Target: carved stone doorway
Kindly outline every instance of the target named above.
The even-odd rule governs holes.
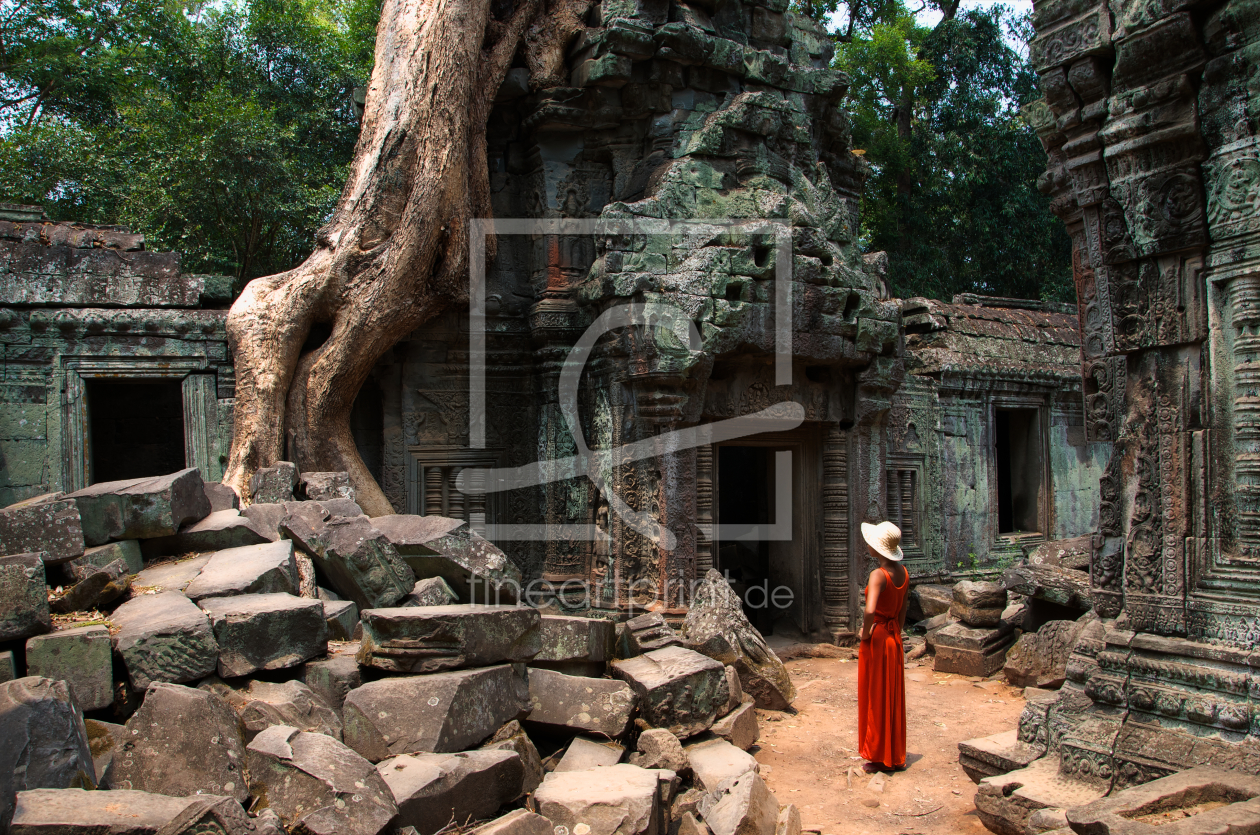
[[[714,553],[717,570],[727,575],[745,603],[745,611],[752,623],[765,634],[772,634],[776,623],[787,623],[809,636],[824,632],[820,559],[823,537],[822,500],[821,430],[815,426],[786,433],[773,433],[717,445],[713,451],[715,528]]]

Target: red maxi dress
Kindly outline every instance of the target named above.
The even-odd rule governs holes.
[[[906,758],[906,721],[903,647],[898,622],[909,585],[908,571],[900,588],[894,586],[891,574],[881,566],[888,579],[877,601],[871,637],[862,643],[859,650],[858,719],[859,754],[865,759],[889,768],[904,767]]]

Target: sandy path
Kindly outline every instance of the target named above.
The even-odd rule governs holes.
[[[862,764],[856,750],[856,658],[802,658],[786,662],[798,691],[797,716],[758,710],[761,733],[759,748],[752,749],[766,779],[781,803],[794,803],[801,809],[804,826],[827,835],[978,834],[986,831],[975,815],[972,799],[976,788],[957,763],[957,742],[1015,728],[1024,703],[1021,692],[996,681],[977,682],[933,672],[930,657],[923,666],[907,666],[908,770],[889,776],[882,793],[869,789],[869,775],[853,776],[849,788],[845,772]]]

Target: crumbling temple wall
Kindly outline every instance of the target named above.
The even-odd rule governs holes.
[[[147,385],[123,394],[169,394],[184,425],[172,442],[180,459],[174,469],[197,465],[209,481],[221,477],[230,442],[233,378],[224,325],[231,288],[230,277],[182,274],[179,254],[146,251],[143,237],[123,228],[47,221],[38,207],[1,204],[0,209],[0,419],[0,506],[51,491],[80,489],[93,482],[92,419],[99,425],[108,417],[101,402],[94,417],[87,390],[97,386],[104,397],[111,383]],[[144,402],[130,404],[143,412]]]
[[[1073,237],[1075,276],[1079,300],[1087,436],[1115,442],[1115,452],[1102,479],[1102,510],[1091,570],[1093,600],[1105,624],[1077,649],[1064,692],[1048,716],[1021,729],[1021,736],[1050,743],[1068,774],[1120,785],[1143,782],[1201,762],[1260,772],[1260,671],[1255,649],[1260,633],[1260,519],[1257,515],[1255,347],[1260,276],[1260,147],[1255,76],[1260,45],[1260,2],[1099,3],[1050,0],[1036,3],[1031,53],[1046,98],[1029,111],[1050,157],[1043,184]]]

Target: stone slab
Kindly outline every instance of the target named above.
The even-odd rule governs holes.
[[[111,789],[112,763],[114,755],[122,750],[125,739],[125,726],[93,719],[85,718],[84,723],[97,778],[97,789]]]
[[[249,797],[245,768],[245,742],[238,716],[224,699],[209,691],[174,684],[154,683],[149,686],[139,709],[126,723],[125,742],[121,751],[115,753],[111,769],[111,782],[114,788],[144,791],[173,796],[190,796],[201,794],[229,796],[243,802]]]
[[[1013,728],[990,736],[959,742],[959,763],[973,782],[979,783],[983,778],[1025,768],[1042,755],[1044,750],[1019,741],[1017,729]]]
[[[473,666],[486,666],[504,662],[524,662],[533,658],[540,649],[539,614],[536,609],[522,606],[467,604],[440,606],[369,609],[361,612],[362,640],[357,658],[360,664],[392,672],[431,673]]]
[[[726,704],[729,692],[722,663],[683,647],[670,646],[632,658],[612,663],[612,672],[616,678],[626,681],[635,692],[643,717],[651,726],[667,728],[682,739],[708,729]]]
[[[1017,687],[1036,687],[1044,689],[1057,689],[1065,682],[1068,660],[1081,632],[1090,621],[1097,618],[1090,612],[1078,621],[1057,620],[1048,622],[1035,632],[1024,633],[1007,653],[1004,663],[1003,672],[1008,682]]]
[[[553,828],[551,823],[547,818],[525,809],[517,809],[490,822],[472,830],[468,835],[553,835]]]
[[[321,520],[307,509],[288,513],[280,523],[281,531],[311,557],[320,573],[343,598],[354,601],[362,610],[394,606],[413,589],[416,578],[386,537],[373,527],[366,517],[329,517]]]
[[[40,553],[47,564],[54,565],[75,559],[83,555],[85,549],[84,534],[78,508],[74,501],[66,499],[43,501],[44,496],[0,509],[0,554]]]
[[[69,629],[30,638],[26,644],[26,661],[28,675],[66,681],[77,705],[83,710],[94,710],[107,707],[113,703],[112,644],[108,628],[102,625],[94,625]]]
[[[185,595],[195,601],[206,598],[252,594],[287,593],[295,596],[298,592],[298,577],[293,545],[290,541],[268,542],[224,549],[212,554],[198,574],[183,590]]]
[[[247,747],[247,760],[255,809],[273,809],[289,831],[321,835],[379,835],[392,829],[398,810],[392,794],[374,766],[342,743],[327,736],[278,725],[268,728],[256,736]]]
[[[377,762],[394,755],[419,752],[443,753],[467,750],[482,742],[509,721],[523,718],[530,710],[529,693],[523,670],[510,665],[497,665],[492,667],[399,678],[388,678],[366,683],[349,693],[343,707],[344,735],[347,744],[370,760]]]
[[[551,729],[590,733],[611,738],[622,736],[629,725],[635,706],[635,695],[630,686],[621,681],[572,676],[544,669],[531,669],[529,675],[531,711],[527,721],[530,725],[546,726]]]
[[[229,835],[268,835],[249,818],[233,798],[208,796],[176,797],[131,790],[87,791],[77,788],[27,790],[18,794],[11,835],[179,835],[224,834]]]
[[[1011,592],[1084,611],[1093,607],[1089,573],[1053,565],[1032,565],[1024,563],[1012,567],[1003,574],[1002,583]]]
[[[65,682],[38,677],[27,677],[0,684],[0,831],[5,831],[13,814],[15,792],[40,788],[96,788],[96,775],[82,715]]]
[[[321,601],[280,593],[204,598],[198,604],[209,616],[219,649],[218,672],[225,678],[247,675],[262,670],[277,670],[295,666],[326,651],[328,632]]]
[[[1106,789],[1066,777],[1060,773],[1058,756],[1046,756],[1019,770],[983,778],[978,785],[974,801],[978,816],[989,830],[1000,835],[1024,835],[1026,822],[1033,813],[1043,809],[1067,809],[1091,803],[1104,795]]]
[[[504,604],[516,602],[523,584],[521,572],[497,546],[475,533],[465,521],[437,516],[420,516],[400,514],[373,518],[372,523],[390,541],[418,578],[442,577],[459,596],[460,602]]]
[[[47,594],[46,574],[43,560],[39,554],[27,553],[0,557],[0,641],[21,640],[51,631],[51,616]]]
[[[79,580],[59,597],[49,601],[50,612],[60,614],[79,611],[90,611],[102,608],[124,595],[130,587],[130,579],[126,563],[120,559],[102,567],[88,566],[78,571]]]
[[[237,509],[227,509],[212,512],[203,519],[183,527],[173,535],[144,540],[142,548],[146,558],[151,559],[162,556],[232,549],[267,542],[271,540],[257,529],[247,516],[243,516]]]
[[[298,469],[294,463],[281,461],[272,466],[258,468],[250,478],[251,503],[281,503],[295,500],[294,492],[298,481]]]
[[[120,559],[124,561],[130,574],[137,574],[143,570],[144,562],[139,540],[121,540],[85,549],[83,556],[66,564],[72,568],[79,566],[93,565],[99,567],[103,567],[116,560]]]
[[[625,639],[625,656],[630,657],[672,646],[678,646],[682,644],[681,638],[665,620],[660,613],[650,612],[629,619],[623,623]]]
[[[519,721],[513,720],[502,727],[480,748],[484,750],[500,750],[514,752],[519,756],[522,768],[522,778],[520,793],[516,799],[532,793],[542,781],[544,772],[540,756],[532,741],[521,726]]]
[[[114,539],[141,539],[173,535],[184,525],[204,518],[210,514],[210,504],[205,494],[200,471],[194,467],[163,476],[99,483],[65,496],[76,503],[81,518],[84,540],[87,545],[99,545]]]
[[[719,786],[726,780],[735,780],[749,772],[759,772],[759,764],[754,758],[743,750],[727,741],[720,739],[706,739],[683,746],[684,750],[697,783],[700,787],[709,792],[717,791]]]
[[[755,772],[748,772],[735,779],[723,782],[716,791],[706,796],[699,804],[700,815],[714,835],[774,835],[778,825],[780,805],[759,774]]]
[[[1241,833],[1260,831],[1260,776],[1210,767],[1197,767],[1137,786],[1131,787],[1085,805],[1067,809],[1065,818],[1074,831],[1102,835],[1202,835],[1206,833]]]
[[[552,773],[577,772],[586,771],[597,768],[607,768],[619,763],[624,755],[626,748],[612,741],[599,741],[578,736],[572,739]]]
[[[418,580],[410,593],[399,602],[398,606],[442,606],[458,603],[459,597],[442,577],[431,577]]]
[[[232,687],[215,676],[202,682],[198,688],[218,694],[237,712],[243,728],[245,741],[250,741],[260,732],[274,725],[284,725],[307,731],[324,734],[340,740],[342,736],[342,724],[339,714],[306,684],[296,680],[277,682],[254,679],[239,687]]]
[[[348,472],[309,472],[300,474],[298,481],[299,490],[306,499],[319,501],[337,499],[344,499],[355,500],[356,495]]]
[[[626,763],[587,771],[549,773],[533,796],[538,812],[551,821],[554,827],[563,827],[572,834],[579,825],[587,826],[582,835],[658,835],[661,817],[659,784],[661,772],[639,768]]]
[[[914,622],[927,619],[948,612],[953,599],[953,587],[937,584],[914,585],[910,593],[910,605],[907,615],[907,622]]]
[[[136,575],[134,585],[144,590],[173,591],[182,593],[193,580],[199,575],[201,570],[209,561],[212,555],[206,554],[173,561],[163,562],[148,566]]]
[[[353,640],[360,624],[360,619],[357,605],[352,601],[321,601],[328,630],[328,639],[334,641],[348,641]]]
[[[376,769],[388,786],[398,806],[398,827],[412,826],[421,835],[432,835],[452,823],[463,825],[471,821],[489,818],[519,795],[523,776],[521,758],[515,752],[481,750],[455,753],[402,755],[381,762]]]
[[[730,713],[718,719],[710,729],[713,734],[729,742],[742,750],[747,750],[757,743],[759,736],[759,727],[754,703],[749,700],[741,703],[739,707]]]
[[[228,485],[217,482],[203,482],[203,489],[210,504],[212,513],[219,511],[239,509],[240,505],[239,497],[233,488]]]
[[[604,663],[612,661],[615,639],[615,625],[611,620],[553,615],[542,615],[540,627],[541,650],[534,658],[532,664],[537,665],[547,662],[595,662]]]
[[[144,690],[154,681],[180,683],[199,679],[214,671],[218,661],[219,647],[214,637],[208,617],[197,605],[179,593],[167,591],[152,595],[138,595],[125,602],[112,613],[111,620],[117,631],[112,636],[114,649],[121,657],[133,687]]]
[[[339,713],[349,692],[362,684],[360,669],[352,654],[347,652],[308,662],[303,667],[302,680],[331,707]]]
[[[662,769],[681,774],[690,772],[690,765],[679,739],[666,729],[647,729],[640,733],[637,741],[636,752],[630,756],[629,762],[640,767],[651,769]]]

